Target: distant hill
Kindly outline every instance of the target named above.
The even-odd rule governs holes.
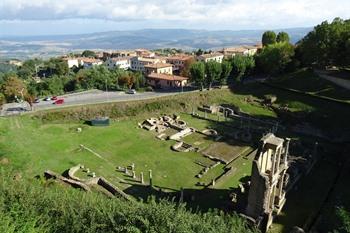
[[[254,30],[232,31],[228,30],[220,31],[194,30],[180,29],[142,29],[144,30],[124,31],[116,31],[76,35],[42,36],[13,37],[0,37],[0,57],[23,58],[39,56],[46,57],[62,54],[74,51],[88,49],[101,49],[105,50],[114,49],[126,49],[145,48],[149,49],[166,48],[180,48],[186,50],[191,50],[200,48],[205,49],[214,49],[245,44],[249,45],[259,43],[264,30]],[[294,28],[292,29],[282,29],[290,34],[291,40],[294,43],[301,39],[312,28]],[[277,32],[282,30],[275,30]]]

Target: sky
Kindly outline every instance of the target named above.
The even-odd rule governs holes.
[[[0,36],[54,35],[59,34],[76,34],[120,30],[134,30],[148,28],[176,28],[220,30],[282,29],[286,28],[315,26],[325,20],[331,20],[337,17],[350,18],[350,0],[218,0],[0,0]]]

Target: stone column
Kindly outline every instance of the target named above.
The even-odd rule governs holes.
[[[141,184],[144,184],[144,176],[142,171],[140,175],[140,180]]]
[[[133,179],[136,179],[136,173],[133,169],[132,174]]]
[[[287,158],[288,160],[289,146],[291,140],[290,138],[286,138],[285,141],[285,146],[284,161],[284,162],[286,166],[288,162]]]
[[[153,185],[152,180],[152,170],[149,170],[149,184],[152,188]]]
[[[180,198],[179,202],[183,202],[184,191],[182,187],[181,186],[180,193]]]

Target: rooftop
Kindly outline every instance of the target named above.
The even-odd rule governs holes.
[[[151,79],[165,80],[170,81],[183,81],[188,79],[188,78],[180,76],[165,74],[152,73],[148,75],[148,78]]]
[[[223,55],[222,53],[213,53],[209,54],[203,54],[198,57],[207,58],[211,58],[220,56],[224,56]]]
[[[126,56],[124,57],[117,57],[109,58],[109,60],[116,61],[122,61],[129,60],[133,57],[128,56],[130,57]]]
[[[153,64],[145,65],[145,68],[157,68],[155,69],[161,68],[165,68],[172,67],[172,64],[164,63],[155,63],[157,64]]]
[[[83,61],[85,63],[91,63],[102,62],[102,60],[93,58],[85,57],[80,57],[75,59],[78,59],[76,60]]]
[[[193,58],[193,56],[187,55],[177,55],[173,56],[167,57],[167,60],[181,60],[183,61]]]

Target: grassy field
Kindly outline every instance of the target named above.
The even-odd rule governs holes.
[[[179,191],[181,187],[187,189],[203,189],[195,184],[199,182],[209,183],[213,179],[223,173],[224,169],[223,165],[218,166],[200,179],[195,177],[203,168],[199,164],[209,164],[214,163],[197,152],[182,153],[173,151],[169,148],[176,142],[156,139],[156,133],[147,131],[138,127],[136,119],[114,120],[110,127],[92,127],[84,124],[74,123],[47,123],[43,124],[38,120],[25,115],[21,117],[1,118],[0,123],[1,132],[0,137],[0,145],[3,156],[10,159],[10,163],[21,170],[23,175],[31,177],[42,174],[47,169],[62,173],[74,165],[83,164],[99,176],[103,176],[124,190],[133,190],[129,192],[136,197],[144,197],[144,187],[140,187],[139,182],[133,180],[130,176],[116,170],[117,166],[125,167],[134,163],[137,176],[143,171],[146,183],[148,183],[148,171],[152,169],[153,177],[153,184],[165,190]],[[212,138],[202,137],[198,133],[186,137],[187,142],[196,143],[205,148],[214,142]],[[212,122],[189,117],[190,116],[184,113],[184,118],[191,127],[192,123],[199,131],[211,126]],[[219,186],[234,186],[238,184],[240,177],[233,174],[228,182],[224,182]],[[81,144],[99,154],[101,158],[86,150],[80,148]],[[80,172],[76,175],[86,179],[86,173]],[[82,128],[82,132],[77,132],[76,128]],[[235,146],[226,145],[234,150]]]

